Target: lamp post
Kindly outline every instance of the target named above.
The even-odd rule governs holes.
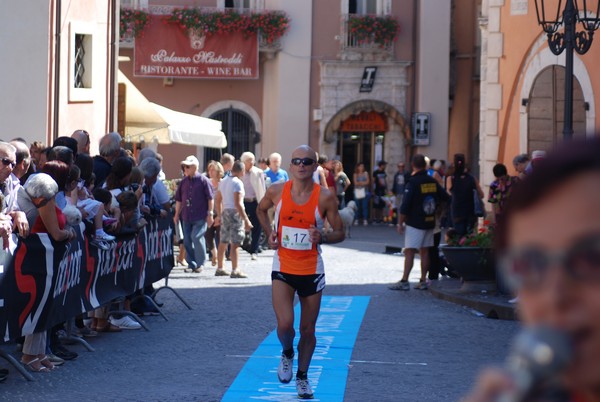
[[[535,3],[538,22],[548,37],[549,48],[553,54],[559,55],[566,50],[565,73],[565,90],[563,135],[565,139],[570,139],[573,135],[573,59],[574,51],[582,55],[588,51],[592,44],[594,32],[600,25],[599,13],[600,9],[600,0],[597,0],[594,16],[590,18],[591,8],[587,6],[588,0],[566,0],[563,10],[563,0],[558,0],[555,16],[546,15],[546,3],[556,3],[556,0],[536,0]],[[583,26],[584,30],[577,31],[577,22]],[[565,26],[563,32],[558,32],[561,26]],[[583,3],[583,8],[578,7],[579,3]]]

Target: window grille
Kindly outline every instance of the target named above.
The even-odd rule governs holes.
[[[204,159],[206,163],[211,160],[215,160],[219,161],[222,153],[225,152],[232,154],[237,160],[243,152],[249,151],[254,153],[257,136],[254,123],[250,117],[245,113],[239,110],[232,108],[228,109],[220,110],[209,117],[212,119],[218,120],[222,122],[222,129],[226,136],[228,145],[226,149],[221,150],[212,148],[205,148],[205,152]]]
[[[85,69],[84,60],[86,52],[84,45],[84,41],[85,35],[77,34],[75,36],[75,46],[74,69],[74,88],[84,88],[84,81]]]

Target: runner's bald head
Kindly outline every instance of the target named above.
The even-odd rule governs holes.
[[[292,158],[297,157],[308,157],[314,159],[315,161],[318,159],[318,155],[316,151],[309,146],[307,145],[302,145],[298,147],[292,152]]]

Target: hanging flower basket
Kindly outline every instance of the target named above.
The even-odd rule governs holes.
[[[127,38],[135,37],[136,38],[141,36],[145,27],[150,23],[149,14],[144,11],[127,8],[120,8],[120,40],[122,41]]]

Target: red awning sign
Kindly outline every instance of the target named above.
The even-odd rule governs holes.
[[[383,115],[374,111],[370,112],[361,112],[360,114],[351,116],[347,119],[343,121],[339,130],[342,132],[387,132],[387,118]]]

